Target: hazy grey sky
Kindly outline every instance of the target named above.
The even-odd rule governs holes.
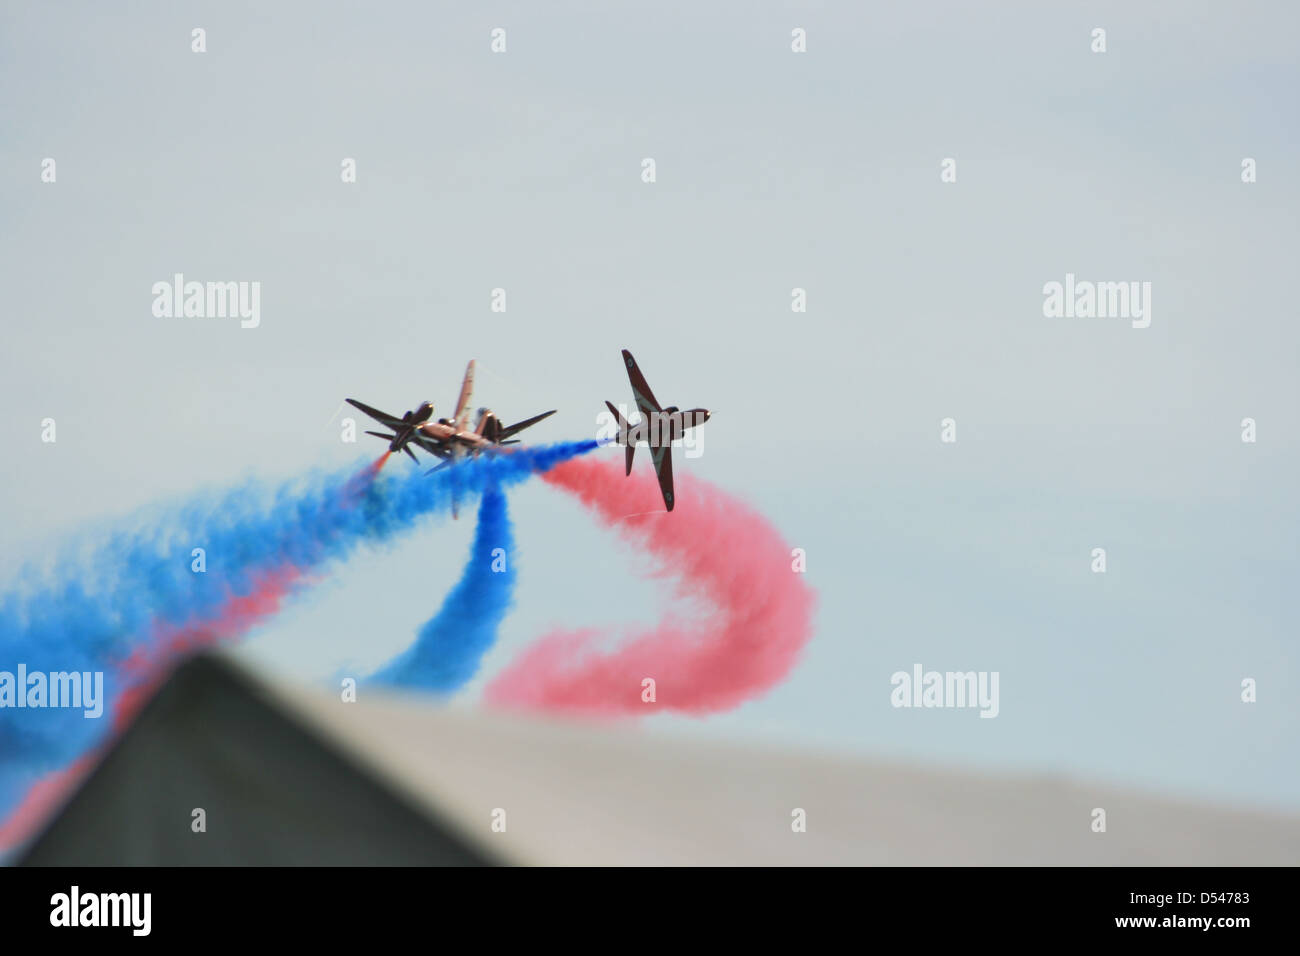
[[[330,417],[347,394],[399,412],[428,397],[449,406],[468,358],[482,361],[477,398],[511,421],[554,406],[561,412],[528,434],[535,442],[590,436],[603,399],[628,400],[618,349],[632,348],[663,402],[712,408],[703,456],[678,466],[753,501],[807,557],[820,605],[815,638],[787,684],[718,719],[648,721],[647,731],[778,737],[792,743],[986,768],[1033,768],[1205,798],[1300,807],[1300,695],[1295,602],[1300,334],[1293,288],[1298,225],[1297,10],[1293,4],[783,3],[637,4],[3,3],[0,28],[0,252],[7,303],[0,363],[0,517],[4,574],[92,527],[129,524],[136,509],[253,476],[272,481],[357,460]],[[306,680],[380,663],[408,643],[461,569],[473,521],[428,525],[385,552],[358,556],[250,639],[247,651],[273,671]],[[639,563],[570,501],[535,482],[511,496],[522,559],[518,606],[484,668],[489,675],[550,624],[651,623],[661,594],[635,575]],[[891,708],[889,676],[912,668],[1000,671],[1001,715]],[[150,287],[179,271],[192,279],[260,281],[262,321],[154,318]],[[1085,279],[1152,283],[1152,322],[1044,318],[1042,286],[1069,273]],[[1089,572],[1092,548],[1108,549],[1108,573]],[[489,312],[491,288],[507,288],[508,312]],[[491,28],[506,28],[508,53],[489,52]],[[808,289],[808,313],[791,313],[791,288]],[[942,418],[957,420],[958,442],[939,443]],[[1257,704],[1238,700],[1245,677],[1259,681]],[[1258,161],[1258,183],[1241,183],[1242,158]],[[358,182],[340,182],[342,158],[357,159]],[[40,443],[44,417],[58,421],[57,444]],[[808,52],[790,52],[793,28],[808,30]],[[957,183],[939,181],[943,158],[957,159]],[[1090,52],[1092,28],[1107,29],[1107,52]],[[57,160],[57,183],[41,183],[42,158]],[[657,160],[657,183],[640,181],[642,158]],[[206,29],[207,53],[191,53],[192,28]],[[1244,417],[1258,421],[1258,442],[1240,441]]]

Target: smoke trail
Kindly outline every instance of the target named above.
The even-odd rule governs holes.
[[[791,549],[759,514],[712,485],[678,477],[675,511],[663,513],[656,482],[648,471],[625,478],[618,463],[576,459],[549,472],[543,480],[572,494],[615,527],[624,539],[656,558],[661,578],[672,579],[677,597],[706,600],[717,609],[704,619],[686,623],[668,617],[654,630],[639,633],[613,650],[606,650],[604,636],[595,631],[557,631],[540,638],[488,684],[484,700],[500,706],[584,712],[608,715],[644,715],[661,708],[700,715],[730,708],[769,689],[787,675],[810,635],[815,596],[792,569]],[[648,677],[655,681],[656,703],[643,702],[643,682]]]
[[[455,587],[449,592],[437,614],[422,626],[414,645],[369,678],[373,682],[449,693],[460,688],[477,674],[484,653],[491,647],[513,599],[515,578],[513,534],[504,493],[495,487],[483,492],[470,559]]]
[[[105,738],[122,731],[166,675],[168,663],[189,651],[224,640],[235,638],[278,610],[291,589],[301,578],[296,569],[287,568],[267,575],[250,594],[233,598],[217,617],[202,627],[194,626],[180,629],[162,628],[150,644],[141,644],[119,668],[118,676],[123,686],[115,701],[111,730]],[[35,780],[5,818],[0,809],[0,850],[12,846],[33,830],[80,782],[96,763],[96,754],[93,750],[76,758],[71,764],[46,773]]]
[[[300,576],[295,568],[286,568],[268,575],[249,594],[233,598],[206,627],[161,628],[151,644],[140,644],[119,667],[117,676],[123,686],[114,703],[111,730],[102,736],[106,738],[124,729],[167,672],[167,664],[185,652],[242,634],[262,619],[276,612]],[[34,780],[10,811],[4,810],[15,798],[0,790],[0,851],[10,847],[26,836],[75,788],[94,765],[96,755],[93,750],[79,756],[70,764],[48,772]],[[28,775],[22,765],[0,769],[7,770],[0,780],[15,790]]]
[[[139,684],[141,662],[156,666],[195,641],[235,638],[276,609],[288,594],[309,582],[308,573],[345,557],[361,543],[386,541],[428,515],[445,512],[454,498],[463,501],[487,489],[513,484],[596,447],[595,441],[526,448],[468,461],[427,478],[417,470],[404,476],[374,475],[375,467],[310,478],[269,491],[252,484],[218,497],[201,497],[154,522],[148,530],[114,534],[94,545],[66,553],[43,579],[27,573],[18,589],[0,596],[0,671],[14,671],[20,662],[31,672],[105,671],[106,715],[120,705],[123,688]],[[65,765],[104,738],[110,721],[85,719],[78,709],[19,710],[0,707],[0,819],[38,776]],[[203,548],[204,573],[196,573],[195,548]]]
[[[515,577],[512,531],[504,493],[491,486],[483,495],[470,562],[456,588],[448,595],[439,613],[422,627],[415,645],[370,679],[383,683],[451,692],[473,677],[483,654],[491,646],[512,599]],[[119,668],[122,679],[131,681],[117,699],[112,728],[115,733],[123,729],[166,674],[167,663],[193,649],[239,636],[264,618],[274,614],[302,577],[296,568],[287,567],[266,576],[250,594],[232,599],[213,620],[181,628],[162,628],[148,643],[140,645]],[[95,763],[94,754],[84,754],[69,765],[38,778],[5,819],[0,819],[0,849],[11,846],[28,834],[78,785]],[[387,453],[367,470],[372,475],[387,457]]]

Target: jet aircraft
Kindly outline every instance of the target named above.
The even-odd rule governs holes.
[[[490,409],[479,408],[473,428],[469,423],[469,410],[476,364],[472,359],[468,364],[453,419],[441,418],[430,422],[434,409],[433,402],[425,401],[399,418],[351,398],[347,402],[391,430],[392,434],[375,431],[366,432],[389,442],[389,452],[405,451],[414,460],[418,460],[411,448],[412,444],[429,454],[442,459],[445,464],[501,446],[517,444],[513,436],[555,413],[555,409],[506,427]]]
[[[453,418],[441,418],[431,421],[435,405],[427,401],[399,418],[348,397],[347,402],[390,429],[392,434],[375,431],[366,432],[389,442],[389,452],[405,451],[413,460],[418,461],[411,445],[441,460],[441,464],[429,470],[429,474],[465,458],[519,443],[514,435],[556,413],[552,410],[508,426],[504,425],[494,412],[486,408],[479,408],[473,428],[469,422],[469,407],[473,389],[475,361],[471,360],[467,367]],[[453,501],[453,516],[459,510]]]
[[[624,348],[622,355],[632,389],[634,402],[642,418],[636,425],[629,424],[611,402],[605,402],[620,427],[615,442],[626,446],[625,461],[625,474],[630,475],[636,446],[639,441],[647,441],[666,510],[672,512],[675,503],[672,465],[671,442],[683,438],[686,430],[709,421],[710,413],[707,409],[697,408],[682,411],[676,406],[660,407],[631,353]]]

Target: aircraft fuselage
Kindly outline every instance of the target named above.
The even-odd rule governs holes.
[[[432,402],[422,402],[415,410],[408,410],[402,417],[403,426],[393,428],[394,435],[389,447],[389,452],[399,452],[409,443],[414,436],[417,428],[431,417],[434,407]]]
[[[707,409],[699,408],[680,410],[675,407],[669,407],[661,411],[642,415],[640,421],[633,425],[627,425],[621,431],[616,443],[623,445],[645,441],[650,447],[660,447],[683,438],[686,430],[703,424],[709,420],[711,414]]]

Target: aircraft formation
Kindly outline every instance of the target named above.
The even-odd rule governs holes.
[[[434,403],[427,400],[398,417],[351,398],[345,401],[390,430],[365,432],[387,442],[390,454],[404,452],[418,463],[413,447],[441,460],[428,474],[484,453],[509,452],[508,446],[520,444],[513,436],[556,413],[550,410],[506,427],[491,409],[479,408],[471,426],[469,408],[473,389],[475,361],[469,361],[452,419],[433,419]],[[605,401],[619,428],[614,442],[626,446],[625,473],[630,475],[636,446],[643,441],[648,445],[666,510],[671,512],[675,504],[671,447],[672,442],[683,438],[687,430],[703,424],[711,417],[707,408],[680,410],[677,406],[661,407],[631,353],[624,348],[622,356],[640,419],[635,425],[628,422],[611,402]]]

